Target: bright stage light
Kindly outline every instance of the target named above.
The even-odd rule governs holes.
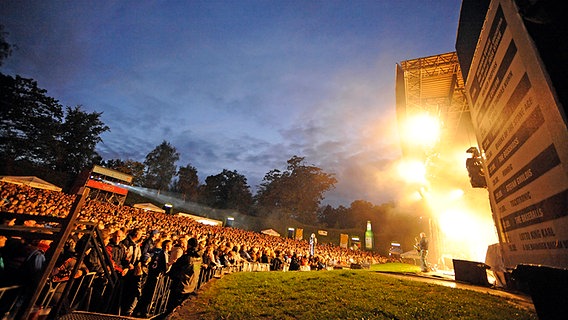
[[[414,191],[416,192],[411,193],[408,197],[409,200],[415,202],[413,201],[418,201],[422,199],[422,196],[420,192],[418,191]]]
[[[461,189],[455,189],[451,191],[450,190],[449,197],[452,200],[460,199],[459,198],[463,197],[464,193],[465,192]]]
[[[440,228],[445,235],[451,239],[458,239],[464,235],[464,231],[468,230],[472,226],[472,222],[470,217],[463,211],[458,208],[451,208],[439,214],[439,220]]]
[[[409,117],[404,125],[403,135],[407,143],[419,146],[433,146],[438,141],[440,133],[440,124],[437,118],[426,114],[421,114]]]
[[[400,176],[406,181],[412,183],[417,183],[424,184],[426,181],[426,169],[423,163],[418,161],[404,161],[399,164],[397,169]]]

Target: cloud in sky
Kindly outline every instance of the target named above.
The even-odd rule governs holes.
[[[229,168],[245,175],[253,189],[270,169],[282,169],[293,155],[304,156],[307,162],[336,175],[339,181],[335,189],[326,195],[328,203],[349,205],[352,200],[362,199],[377,203],[389,201],[396,196],[389,169],[400,156],[395,117],[394,78],[395,64],[403,60],[453,51],[460,5],[460,0],[428,1],[84,1],[61,2],[5,0],[0,3],[0,19],[9,33],[8,40],[18,47],[2,68],[1,72],[33,78],[64,105],[83,105],[87,111],[103,112],[102,119],[112,130],[102,136],[104,141],[97,149],[104,159],[121,158],[141,161],[156,146],[166,139],[182,154],[178,165],[190,164],[196,167],[201,179]]]

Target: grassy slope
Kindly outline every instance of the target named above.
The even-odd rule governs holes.
[[[503,298],[477,292],[446,287],[415,281],[397,279],[367,270],[334,270],[336,271],[236,273],[210,283],[197,299],[188,301],[189,305],[170,317],[171,320],[184,319],[371,319],[537,319],[536,314],[527,310],[520,309]],[[413,272],[415,266],[405,266],[401,264],[392,264],[391,268],[404,272]]]

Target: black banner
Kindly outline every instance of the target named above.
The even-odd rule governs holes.
[[[529,79],[527,74],[525,73],[517,85],[513,92],[511,96],[503,108],[497,120],[492,127],[486,137],[482,142],[482,146],[484,150],[488,150],[491,145],[495,142],[497,144],[496,148],[499,149],[503,140],[502,138],[498,137],[498,133],[503,130],[504,125],[510,118],[521,102],[525,97],[529,91],[531,87],[531,83]]]
[[[493,102],[497,92],[497,90],[505,80],[505,76],[510,67],[515,56],[517,52],[517,48],[513,40],[511,40],[497,72],[488,92],[484,101],[480,106],[476,119],[478,126],[480,126],[487,111],[489,107]]]
[[[557,219],[568,215],[568,195],[568,190],[565,190],[542,201],[506,216],[501,219],[503,230],[506,232],[543,222]]]
[[[495,202],[498,203],[510,195],[538,178],[553,168],[560,164],[560,160],[556,150],[553,144],[551,144],[543,151],[522,168],[511,178],[507,180],[492,192],[495,198]]]
[[[480,94],[481,88],[486,80],[492,63],[495,57],[495,54],[498,48],[507,25],[501,6],[499,5],[489,33],[487,41],[483,50],[482,55],[470,88],[470,93],[473,105],[475,105]]]
[[[544,118],[540,108],[536,108],[529,116],[519,129],[504,145],[504,146],[491,162],[487,165],[489,177],[493,176],[503,165],[506,161],[520,149],[526,142],[544,123]]]

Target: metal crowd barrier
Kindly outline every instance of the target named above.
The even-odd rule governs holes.
[[[241,271],[246,272],[257,272],[270,271],[270,266],[268,263],[250,262],[246,261],[242,263],[242,266]]]
[[[47,315],[54,306],[58,303],[64,289],[70,282],[67,280],[58,282],[48,281],[44,287],[32,309],[32,313],[36,316]],[[82,307],[88,309],[90,298],[90,289],[96,273],[92,272],[75,279],[70,290],[71,294],[66,304],[66,309],[78,309]],[[0,319],[5,320],[15,319],[20,311],[22,298],[21,292],[22,286],[11,286],[9,287],[0,288]]]
[[[198,288],[205,283],[209,281],[213,278],[221,278],[225,274],[236,272],[259,272],[270,271],[270,265],[267,263],[251,262],[245,261],[239,264],[230,266],[219,266],[213,267],[203,266],[200,271],[199,279]]]
[[[20,296],[22,287],[18,285],[14,285],[16,286],[12,286],[0,288],[0,319],[4,320],[5,319],[13,319],[13,316],[10,315],[16,312],[18,300]]]
[[[93,283],[97,277],[95,271],[74,279],[73,283],[68,280],[59,282],[48,282],[39,296],[30,316],[39,316],[49,314],[50,310],[58,304],[62,293],[68,284],[72,285],[68,299],[65,303],[64,309],[71,313],[75,312],[84,313],[90,311],[91,300],[93,297]],[[226,274],[238,272],[263,272],[270,271],[270,265],[266,263],[250,262],[244,262],[237,265],[211,268],[207,267],[200,268],[199,280],[197,288],[214,278],[220,278]],[[166,313],[169,298],[171,282],[171,278],[162,273],[158,278],[151,302],[148,306],[148,316],[154,316]],[[15,319],[15,315],[18,310],[18,299],[20,295],[21,286],[12,286],[10,287],[0,288],[0,313],[0,320],[8,320]]]
[[[156,285],[152,299],[148,308],[148,315],[156,315],[160,314],[165,313],[168,304],[169,296],[170,292],[171,278],[165,275],[166,274],[162,274],[158,276]]]

